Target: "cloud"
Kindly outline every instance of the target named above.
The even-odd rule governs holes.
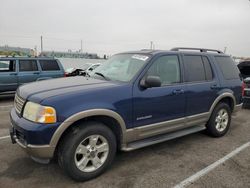
[[[56,50],[79,49],[81,38],[83,41],[83,46],[86,51],[111,54],[122,51],[146,48],[149,47],[150,41],[154,41],[156,48],[167,49],[176,46],[206,47],[213,48],[222,49],[227,45],[229,53],[235,55],[250,56],[250,40],[249,36],[250,30],[250,2],[246,0],[212,0],[208,1],[192,0],[146,0],[93,0],[89,1],[83,0],[73,0],[69,1],[63,0],[21,0],[2,0],[0,10],[0,45],[7,44],[17,46],[21,46],[30,47],[39,46],[39,39],[40,35],[44,35],[44,48],[47,50]]]

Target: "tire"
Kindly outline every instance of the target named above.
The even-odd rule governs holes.
[[[87,122],[74,128],[64,137],[62,142],[59,147],[58,152],[58,162],[68,176],[77,181],[84,181],[95,178],[103,173],[112,163],[114,159],[116,152],[117,145],[115,136],[112,131],[108,127],[101,123],[95,122]]]
[[[228,131],[231,123],[231,110],[228,104],[224,103],[219,103],[214,109],[210,118],[206,126],[207,128],[207,132],[210,136],[215,137],[221,137],[225,135]],[[227,119],[226,117],[227,115]]]

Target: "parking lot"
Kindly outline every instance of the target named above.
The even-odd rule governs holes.
[[[9,117],[9,110],[12,105],[13,97],[0,98],[0,175],[0,187],[94,187],[156,187],[170,187],[186,185],[189,187],[250,187],[250,125],[250,109],[244,109],[239,113],[233,117],[230,131],[227,135],[221,138],[212,138],[201,132],[166,142],[127,153],[123,152],[119,152],[114,163],[110,169],[101,176],[93,180],[82,183],[75,182],[67,177],[54,161],[47,165],[38,164],[34,162],[16,145],[11,144],[10,138],[8,137]],[[230,157],[226,156],[230,153]]]

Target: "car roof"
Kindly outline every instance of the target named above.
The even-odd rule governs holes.
[[[26,60],[28,59],[35,60],[33,59],[38,60],[57,60],[55,58],[51,57],[22,57],[24,56],[20,57],[6,56],[4,57],[0,57],[0,59],[9,59],[13,60],[20,59],[25,59]]]

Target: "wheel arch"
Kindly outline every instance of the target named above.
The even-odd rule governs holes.
[[[114,133],[116,137],[118,142],[118,147],[119,145],[120,147],[123,142],[124,137],[126,130],[126,126],[124,121],[122,117],[117,113],[111,110],[103,109],[93,109],[91,110],[83,111],[73,115],[66,119],[57,129],[53,135],[51,140],[49,145],[55,148],[56,148],[61,139],[67,132],[69,130],[75,125],[85,121],[97,121],[101,122],[111,129]]]
[[[221,103],[219,102],[224,102],[228,104],[232,111],[232,113],[236,104],[236,100],[233,94],[228,92],[227,92],[225,93],[224,93],[218,96],[215,100],[211,106],[209,111],[210,115],[211,115],[213,111],[217,104]]]

